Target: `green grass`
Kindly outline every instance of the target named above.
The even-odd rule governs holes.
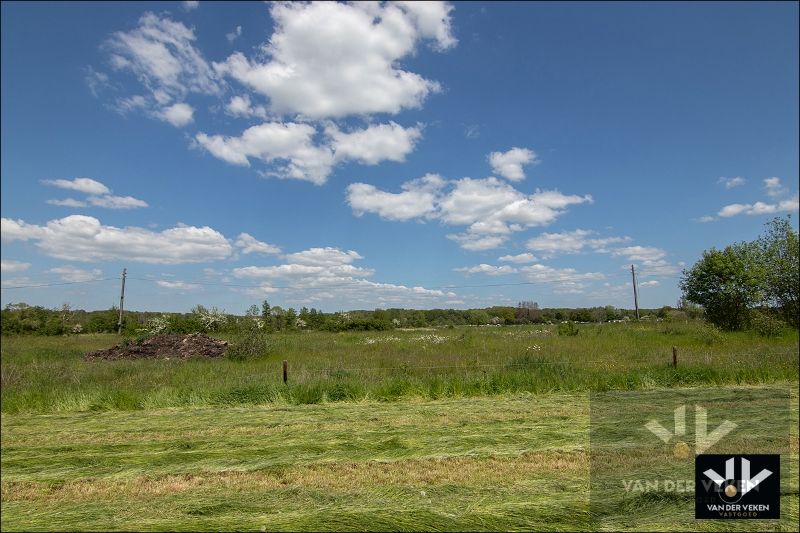
[[[2,414],[2,530],[96,530],[402,530],[545,530],[640,529],[656,530],[752,528],[770,530],[795,530],[798,516],[796,474],[783,490],[784,519],[780,523],[697,522],[675,511],[685,511],[686,502],[655,495],[657,505],[618,507],[598,521],[589,514],[589,402],[587,394],[553,394],[545,395],[507,395],[485,398],[390,402],[341,402],[324,405],[162,409],[140,412],[65,413],[40,415]],[[791,466],[797,472],[797,431]],[[797,420],[797,395],[792,398],[794,425]]]
[[[345,333],[303,332],[270,335],[268,350],[257,358],[245,361],[218,360],[82,361],[83,352],[117,344],[118,337],[111,335],[87,335],[63,337],[3,337],[2,342],[2,413],[39,413],[82,410],[129,410],[195,406],[264,404],[274,402],[301,404],[329,401],[394,400],[406,397],[443,398],[526,392],[538,393],[601,390],[636,390],[660,387],[789,382],[798,381],[797,331],[787,332],[783,337],[766,339],[747,333],[720,333],[698,324],[632,324],[581,325],[578,337],[558,337],[554,326],[462,328],[429,330]],[[289,360],[289,387],[281,383],[281,360]],[[671,368],[672,345],[679,348],[679,368]]]
[[[353,333],[302,332],[269,336],[269,349],[251,360],[188,360],[83,361],[83,353],[118,343],[116,335],[2,338],[1,530],[749,530],[796,530],[798,517],[798,332],[765,339],[749,333],[720,333],[699,324],[582,324],[576,337],[557,336],[554,326],[475,328]],[[762,385],[791,391],[791,436],[787,450],[781,521],[695,522],[687,495],[656,492],[620,499],[607,493],[609,504],[599,512],[590,505],[590,477],[599,455],[608,475],[666,473],[676,466],[656,441],[614,450],[629,428],[641,432],[641,417],[659,411],[661,397],[667,411],[656,416],[667,421],[672,403],[697,393],[748,415],[754,421],[774,420],[781,394],[770,394]],[[603,411],[590,398],[611,397],[610,433],[590,445],[590,419]],[[281,360],[289,360],[289,386],[281,383]],[[679,368],[671,368],[673,345],[679,349]]]

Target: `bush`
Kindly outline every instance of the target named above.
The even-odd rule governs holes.
[[[226,352],[226,356],[232,360],[242,361],[266,355],[270,352],[271,344],[266,334],[259,330],[257,325],[254,321],[246,320],[242,325],[240,331],[234,338]]]
[[[565,323],[559,324],[558,329],[557,327],[557,332],[559,336],[577,336],[579,332],[579,328],[572,322],[570,321]]]
[[[777,337],[782,334],[786,326],[785,322],[766,311],[760,310],[754,310],[751,314],[751,328],[763,337]]]

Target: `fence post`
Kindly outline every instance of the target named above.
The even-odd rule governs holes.
[[[677,349],[674,345],[672,348],[672,355],[673,359],[672,364],[673,362],[673,368],[677,368]]]
[[[287,385],[288,377],[288,361],[284,360],[282,364],[283,374],[283,383]]]

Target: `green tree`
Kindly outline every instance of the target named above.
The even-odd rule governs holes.
[[[684,270],[680,285],[686,299],[703,306],[708,320],[722,329],[731,330],[739,330],[748,325],[750,309],[765,302],[765,272],[762,253],[757,243],[738,243],[719,250],[713,248],[704,252],[701,259],[690,270]]]
[[[789,324],[798,327],[800,319],[800,251],[798,244],[798,233],[792,229],[789,215],[785,218],[776,218],[766,224],[767,228],[766,234],[757,240],[762,256],[762,260],[765,266],[765,291],[767,299],[779,310],[784,320]]]

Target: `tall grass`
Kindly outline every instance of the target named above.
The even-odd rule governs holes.
[[[559,336],[554,326],[477,327],[381,332],[297,332],[271,335],[257,356],[241,360],[188,360],[83,361],[84,352],[110,346],[120,341],[115,335],[86,335],[63,337],[3,337],[2,342],[2,413],[145,409],[163,407],[280,403],[298,404],[375,399],[389,401],[404,397],[439,398],[526,392],[648,389],[659,387],[796,382],[798,378],[797,331],[785,332],[781,337],[765,338],[748,332],[723,333],[699,323],[645,323],[627,324],[581,325],[576,336]],[[281,360],[289,360],[289,385],[284,385],[281,380]],[[672,346],[678,347],[678,368],[672,368]]]

